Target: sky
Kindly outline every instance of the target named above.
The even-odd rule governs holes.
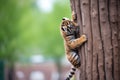
[[[53,8],[54,0],[37,0],[36,5],[37,3],[38,8],[44,12],[51,12]]]

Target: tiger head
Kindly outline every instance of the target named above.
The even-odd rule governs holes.
[[[62,20],[61,27],[61,29],[65,36],[66,35],[74,35],[75,31],[76,31],[76,27],[75,27],[70,19],[64,17]]]

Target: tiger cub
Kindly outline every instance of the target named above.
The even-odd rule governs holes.
[[[76,35],[78,32],[78,27],[77,23],[74,22],[74,21],[67,18],[63,18],[62,21],[60,28],[60,30],[64,40],[65,50],[65,51],[67,58],[72,65],[73,67],[70,72],[69,75],[65,80],[70,80],[75,73],[77,67],[78,69],[80,66],[80,57],[78,53],[77,47],[81,46],[86,40],[87,42],[87,38],[86,35],[82,35],[81,37],[77,38]]]

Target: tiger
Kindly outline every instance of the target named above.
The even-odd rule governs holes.
[[[79,31],[78,24],[72,19],[71,21],[69,18],[63,17],[62,20],[60,27],[60,31],[62,36],[64,40],[64,44],[66,56],[68,60],[72,65],[71,71],[69,72],[69,76],[65,78],[67,79],[64,80],[70,80],[72,78],[75,73],[76,69],[80,68],[81,63],[80,62],[80,57],[78,53],[78,49],[77,48],[83,44],[83,43],[87,41],[87,39],[86,35],[82,35],[82,36],[77,38],[76,34],[77,35]]]

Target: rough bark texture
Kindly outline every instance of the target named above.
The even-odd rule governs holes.
[[[118,50],[119,55],[118,53],[119,59],[118,57],[119,61],[118,59],[119,64],[118,62],[119,66],[119,69],[120,67],[120,0],[118,0],[117,3],[117,16],[118,20],[117,18],[118,22],[118,25],[117,23],[118,27],[118,39],[119,51]],[[118,71],[119,75],[120,73],[120,69]],[[120,80],[120,76],[119,79]]]
[[[80,74],[78,79],[76,80],[120,80],[120,0],[70,0],[71,6],[72,12],[73,10],[76,14],[77,18],[76,22],[79,24],[80,30],[79,29],[80,33],[79,35],[86,34],[88,38],[87,44],[86,42],[85,45],[80,48],[79,47],[79,52],[81,59],[81,67],[78,74]]]

